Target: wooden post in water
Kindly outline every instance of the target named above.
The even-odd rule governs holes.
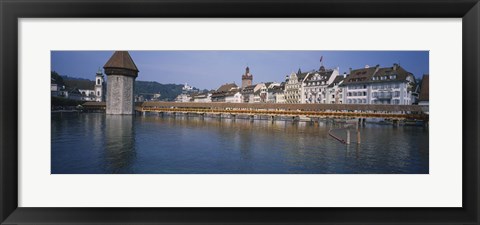
[[[347,129],[347,137],[346,144],[349,145],[350,143],[350,131],[351,130]]]
[[[361,142],[360,130],[358,128],[357,130],[357,144],[360,144]]]

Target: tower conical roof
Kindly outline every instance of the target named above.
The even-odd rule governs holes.
[[[133,61],[133,60],[128,52],[129,51],[115,51],[115,52],[107,62],[104,66],[104,68],[120,68],[132,70],[138,72],[138,69]]]

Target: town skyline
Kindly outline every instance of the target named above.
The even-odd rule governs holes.
[[[245,67],[249,67],[253,77],[253,83],[270,82],[285,82],[285,76],[300,69],[304,72],[318,69],[322,64],[327,68],[339,68],[340,74],[349,73],[349,68],[356,69],[362,68],[366,65],[373,66],[377,65],[384,66],[390,66],[394,63],[398,63],[414,74],[415,78],[421,78],[425,74],[429,74],[429,51],[424,51],[236,51],[129,51],[140,69],[138,80],[145,81],[155,81],[161,83],[188,84],[200,89],[215,89],[226,83],[234,83],[241,86],[241,76],[245,71]],[[55,71],[62,75],[65,75],[93,80],[97,71],[111,55],[114,51],[51,51],[51,70]]]

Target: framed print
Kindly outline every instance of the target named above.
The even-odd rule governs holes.
[[[480,4],[475,0],[459,1],[425,0],[409,1],[223,1],[46,1],[1,1],[1,115],[0,219],[2,224],[139,224],[282,223],[305,224],[478,224],[478,100]]]

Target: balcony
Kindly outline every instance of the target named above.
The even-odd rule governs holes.
[[[393,93],[391,92],[377,92],[379,93],[375,96],[373,96],[380,100],[391,100],[393,96]]]

